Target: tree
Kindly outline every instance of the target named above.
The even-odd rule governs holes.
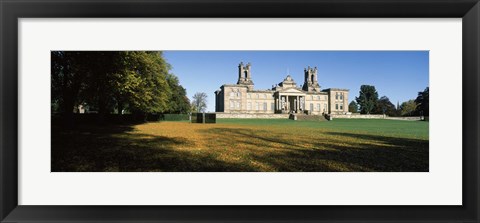
[[[203,92],[198,92],[193,96],[192,105],[192,106],[195,112],[205,112],[207,105],[207,94]]]
[[[166,113],[172,113],[185,114],[189,112],[190,112],[190,101],[187,96],[186,93],[186,89],[181,86],[177,77],[172,74],[168,74],[167,77],[167,81],[169,86],[171,90],[171,95],[169,99],[167,104],[168,109],[167,109]]]
[[[400,105],[401,115],[404,116],[411,116],[415,114],[415,112],[417,105],[414,100],[410,100],[406,102],[404,102]]]
[[[399,101],[397,101],[396,112],[397,116],[400,116],[401,114],[401,109]]]
[[[425,87],[427,88],[422,92],[418,92],[418,95],[416,99],[415,100],[416,105],[417,103],[416,112],[418,115],[429,116],[429,87]]]
[[[358,106],[356,102],[354,101],[352,101],[349,105],[349,112],[356,113],[358,112]]]
[[[360,112],[363,114],[369,114],[373,111],[378,100],[378,94],[374,86],[368,85],[362,85],[360,88],[359,97],[356,97],[356,101],[360,108]]]
[[[51,111],[59,113],[67,116],[72,115],[75,104],[79,101],[77,100],[84,78],[84,70],[81,65],[82,61],[82,54],[75,52],[51,51],[51,90],[52,90],[51,97],[51,102],[55,110]]]
[[[377,102],[376,106],[375,107],[375,113],[380,114],[385,114],[389,116],[396,116],[397,114],[396,109],[394,105],[389,99],[388,97],[384,96],[382,96]]]
[[[105,114],[109,114],[115,105],[114,100],[114,93],[117,89],[115,84],[118,80],[116,75],[123,67],[120,66],[120,61],[122,57],[122,52],[110,51],[80,51],[79,54],[82,59],[77,65],[81,67],[83,71],[82,73],[83,77],[82,87],[78,99],[78,103],[84,103],[95,109],[99,114],[100,121],[102,121]]]
[[[171,99],[181,104],[181,100],[188,102],[185,89],[178,85],[178,80],[173,74],[169,74],[170,66],[164,59],[161,52],[145,51],[52,51],[52,108],[65,114],[72,113],[74,107],[80,104],[85,104],[99,112],[101,117],[116,110],[120,113],[126,108],[131,112],[144,114],[149,113],[160,113],[172,108]],[[172,91],[179,92],[180,101],[173,98]]]

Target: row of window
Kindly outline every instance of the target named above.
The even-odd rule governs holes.
[[[336,104],[335,106],[336,110],[343,110],[343,104]]]
[[[266,102],[260,103],[262,102],[257,102],[253,103],[249,102],[247,104],[247,110],[260,110],[267,111],[268,107],[268,103]],[[275,109],[275,105],[274,103],[270,103],[270,109],[268,110],[273,110]]]
[[[267,111],[268,107],[268,103],[266,102],[257,102],[251,103],[253,102],[248,102],[247,105],[247,110],[260,110]],[[230,110],[241,110],[241,102],[239,101],[230,101]],[[315,107],[313,103],[310,103],[310,111],[322,111],[321,104],[317,103]],[[343,110],[343,104],[335,104],[335,110]],[[274,103],[270,103],[270,110],[275,110],[275,105]],[[324,104],[323,108],[323,112],[328,110],[327,104]]]
[[[247,110],[260,110],[267,111],[268,107],[268,103],[266,102],[259,102],[251,103],[253,102],[248,102],[247,105]],[[239,101],[230,101],[230,110],[241,110],[241,102]],[[275,105],[274,103],[270,103],[270,110],[275,110]]]
[[[318,102],[314,108],[314,104],[312,103],[310,103],[310,111],[322,111],[321,108],[321,104],[319,103]],[[323,109],[323,111],[327,111],[328,110],[327,108],[327,104],[324,104]]]
[[[268,97],[267,94],[247,94],[247,98],[251,99],[252,97],[258,99],[266,99]]]
[[[242,97],[242,93],[240,92],[230,92],[230,98],[240,98]],[[254,93],[253,98],[260,99],[265,99],[268,97],[267,94],[255,94]],[[338,100],[343,100],[344,97],[343,92],[337,92],[335,96],[335,99]],[[320,100],[323,98],[319,95],[315,95],[317,96],[311,95],[311,100]],[[247,94],[247,98],[250,99],[252,98],[252,94]],[[327,100],[328,99],[327,97],[329,96],[324,96],[323,100]]]
[[[315,95],[311,95],[311,100],[321,100],[322,98],[322,96],[318,95],[314,96]],[[323,96],[324,101],[325,100],[329,99],[327,97],[329,96]]]
[[[344,94],[343,92],[336,92],[335,99],[338,100],[343,100]]]
[[[247,94],[247,98],[251,99],[252,98],[261,99],[265,99],[269,96],[266,94]],[[240,98],[242,97],[242,93],[240,92],[230,92],[229,96],[231,97],[229,98]]]
[[[230,92],[230,98],[241,98],[241,92]]]

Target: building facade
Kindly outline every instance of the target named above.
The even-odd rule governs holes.
[[[348,96],[349,90],[345,89],[331,88],[322,90],[318,82],[317,77],[318,72],[316,67],[313,68],[309,67],[304,69],[304,84],[299,87],[289,74],[282,82],[281,82],[266,90],[255,90],[251,72],[251,63],[246,64],[240,63],[238,67],[238,79],[237,84],[225,84],[220,87],[220,90],[215,91],[216,107],[216,112],[231,113],[273,114],[292,113],[312,114],[316,115],[327,114],[346,114],[348,111]]]

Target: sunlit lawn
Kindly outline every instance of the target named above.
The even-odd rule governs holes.
[[[332,121],[294,121],[285,119],[271,120],[245,119],[219,119],[217,124],[194,124],[186,122],[160,122],[135,125],[83,126],[67,131],[54,127],[52,131],[52,171],[198,171],[429,171],[428,122],[418,121],[336,119]]]

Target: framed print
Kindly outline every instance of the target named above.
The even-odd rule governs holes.
[[[1,119],[1,193],[0,214],[2,222],[99,221],[163,222],[196,221],[319,221],[478,222],[478,168],[479,6],[478,1],[299,1],[143,1],[39,1],[2,1]]]

